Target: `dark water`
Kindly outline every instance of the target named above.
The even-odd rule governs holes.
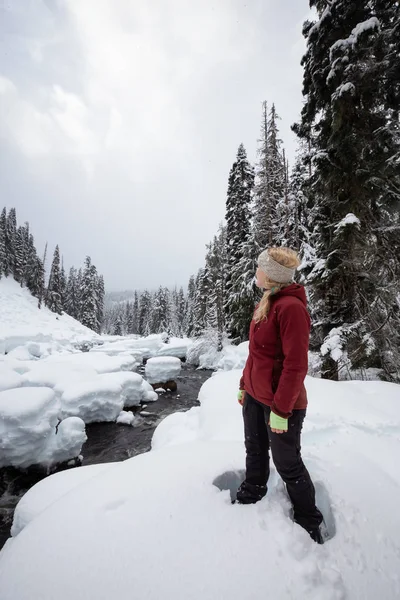
[[[134,427],[112,423],[95,423],[85,426],[88,438],[82,449],[83,465],[121,461],[150,450],[152,437],[154,430],[160,421],[170,414],[179,411],[185,411],[198,404],[197,398],[201,385],[211,376],[211,371],[197,371],[192,367],[184,365],[181,374],[177,381],[178,387],[177,392],[168,392],[161,394],[156,402],[147,404],[146,408],[139,408],[136,413],[139,417],[139,423]],[[10,468],[0,469],[0,550],[8,538],[15,507],[21,497],[36,483],[48,475],[41,469],[29,469],[25,471]],[[66,465],[58,469],[73,468]],[[145,415],[139,414],[144,409]]]

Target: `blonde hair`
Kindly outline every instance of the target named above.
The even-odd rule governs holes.
[[[288,283],[283,284],[271,280],[265,275],[265,288],[267,288],[254,315],[254,319],[257,323],[267,318],[270,309],[271,301],[271,296],[289,285]],[[268,253],[275,261],[284,266],[290,268],[297,268],[301,262],[296,251],[286,247],[271,247],[268,251]]]

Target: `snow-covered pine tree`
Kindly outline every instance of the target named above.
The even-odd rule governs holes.
[[[149,290],[144,290],[140,298],[140,304],[138,324],[139,324],[139,335],[145,335],[149,332],[149,328],[152,316],[152,299]]]
[[[209,292],[207,298],[206,313],[205,317],[206,327],[217,331],[218,339],[218,349],[222,350],[222,341],[225,330],[225,314],[224,305],[225,293],[226,263],[227,259],[226,250],[226,226],[221,226],[217,234],[208,246],[208,251],[206,257],[206,267],[209,274],[210,286]]]
[[[254,170],[248,160],[243,144],[238,149],[236,160],[230,170],[226,206],[226,240],[227,264],[225,290],[225,310],[227,330],[230,336],[242,341],[248,339],[248,331],[254,308],[254,295],[248,267],[252,245],[251,222],[251,214],[250,209],[254,184]],[[254,267],[250,276],[254,277]]]
[[[193,307],[193,327],[192,334],[195,338],[201,336],[207,328],[206,318],[207,308],[207,302],[210,290],[209,270],[207,264],[206,264],[204,268],[199,269],[195,283],[195,295]]]
[[[180,287],[177,298],[177,317],[178,335],[183,337],[184,333],[184,325],[186,309],[186,300],[184,291],[182,287]]]
[[[25,229],[23,225],[17,228],[15,236],[15,244],[14,248],[15,252],[14,257],[14,277],[16,281],[20,283],[22,288],[24,282],[25,260]]]
[[[65,310],[65,300],[67,285],[67,280],[64,267],[64,263],[63,256],[61,261],[60,278],[60,288],[61,302],[63,310]]]
[[[45,284],[45,272],[42,261],[37,255],[31,255],[30,260],[28,267],[27,274],[27,280],[26,284],[32,295],[38,299],[38,307],[40,310],[42,302]]]
[[[188,287],[188,292],[185,311],[185,314],[183,322],[183,328],[184,334],[190,337],[193,335],[194,327],[194,306],[196,294],[196,278],[192,275],[189,280]]]
[[[76,293],[75,314],[75,318],[80,321],[82,313],[82,300],[83,278],[83,272],[82,268],[79,268],[76,274]]]
[[[168,306],[167,310],[168,322],[168,327],[167,329],[169,336],[179,336],[178,313],[178,291],[175,286],[171,291],[166,289],[167,293],[167,298]]]
[[[387,379],[399,380],[400,329],[395,323],[399,313],[400,244],[399,225],[400,174],[398,164],[400,148],[399,127],[399,97],[400,79],[398,46],[399,34],[400,3],[374,0],[358,2],[310,0],[310,6],[317,9],[319,20],[315,23],[306,22],[303,29],[307,42],[307,52],[303,59],[305,104],[296,131],[303,140],[311,140],[315,168],[311,180],[314,197],[314,247],[316,254],[315,266],[308,277],[314,314],[317,324],[315,329],[323,358],[322,376],[336,380],[340,368],[360,369],[373,366],[383,369]]]
[[[123,334],[123,330],[122,319],[121,315],[118,315],[114,326],[113,335],[122,336]]]
[[[274,103],[268,115],[267,102],[263,102],[261,132],[258,150],[258,161],[256,167],[256,177],[254,191],[253,232],[256,256],[268,246],[282,245],[280,237],[282,230],[282,208],[284,213],[284,225],[286,221],[285,189],[286,166],[284,156],[281,150],[282,142],[279,137],[278,118]],[[277,211],[279,206],[281,210]]]
[[[52,264],[49,279],[46,297],[46,304],[49,309],[58,314],[62,314],[61,290],[60,271],[60,257],[59,248],[57,244],[54,252]]]
[[[133,329],[132,333],[134,334],[138,334],[139,330],[139,295],[137,291],[136,290],[134,294],[133,311]]]
[[[0,279],[3,275],[7,275],[7,267],[6,246],[6,225],[7,221],[6,208],[3,209],[0,216]]]
[[[91,259],[88,255],[85,260],[85,265],[82,277],[81,296],[81,309],[80,320],[82,324],[94,331],[98,331],[97,310],[97,290],[96,281],[97,277],[96,268],[91,264]]]
[[[5,275],[14,275],[15,267],[15,253],[16,237],[17,227],[16,212],[15,208],[11,208],[7,216],[6,223],[5,249],[6,259]]]
[[[72,266],[70,269],[67,281],[65,297],[64,308],[65,312],[74,318],[78,318],[77,301],[77,273],[76,268]]]
[[[104,310],[105,288],[104,279],[103,275],[99,275],[96,282],[97,292],[97,321],[98,327],[97,332],[100,333],[102,332],[104,319]]]
[[[158,333],[167,332],[169,328],[169,290],[160,286],[158,290],[155,292],[153,300],[152,310],[151,333]]]

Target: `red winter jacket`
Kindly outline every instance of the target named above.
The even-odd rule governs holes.
[[[275,295],[271,297],[271,306],[267,319],[256,324],[253,318],[250,328],[249,354],[240,383],[240,389],[243,389],[258,401],[271,407],[274,413],[284,418],[290,417],[292,410],[306,408],[307,404],[307,398],[304,381],[308,368],[308,353],[310,326],[310,319],[307,309],[307,302],[304,287],[294,283],[281,290]]]

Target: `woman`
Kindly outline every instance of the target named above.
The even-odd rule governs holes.
[[[269,447],[276,468],[286,485],[287,491],[293,505],[293,520],[307,530],[314,541],[323,543],[320,527],[323,518],[315,503],[315,490],[309,474],[301,458],[300,443],[302,425],[306,414],[307,400],[304,379],[307,373],[310,320],[304,287],[293,282],[295,271],[300,263],[297,253],[287,248],[271,248],[260,253],[256,275],[257,286],[265,290],[262,300],[256,308],[250,328],[249,354],[239,386],[238,400],[243,407],[246,455],[246,476],[237,493],[237,502],[244,504],[256,503],[266,495],[269,472]]]

